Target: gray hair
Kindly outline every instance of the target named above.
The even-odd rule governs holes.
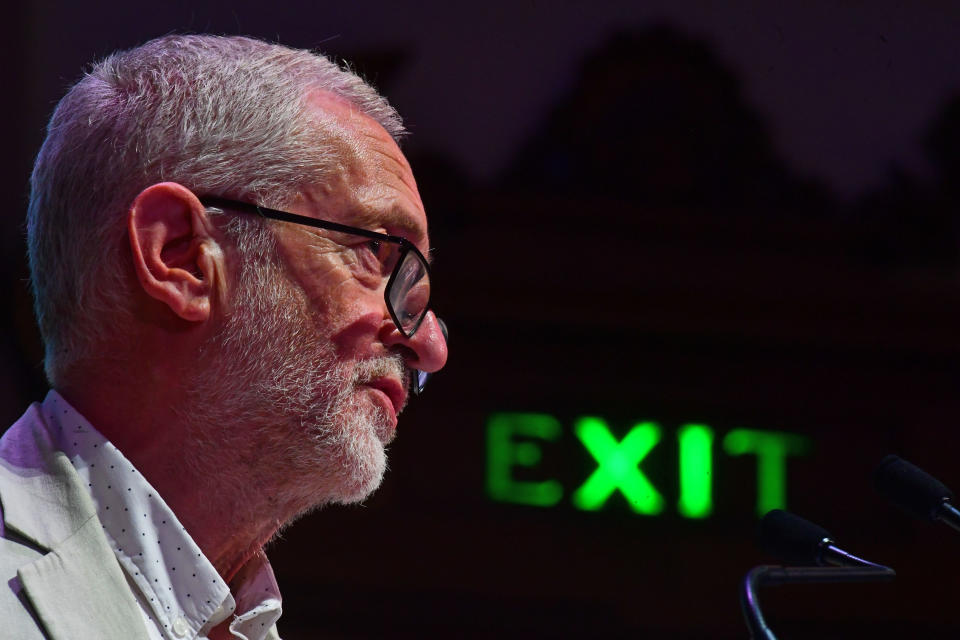
[[[303,184],[325,180],[337,159],[334,143],[307,114],[306,99],[311,90],[326,90],[348,101],[398,139],[405,133],[397,112],[362,79],[321,55],[248,38],[199,35],[176,35],[158,38],[134,49],[114,54],[97,64],[71,88],[55,109],[33,170],[27,224],[29,260],[36,312],[46,351],[45,368],[52,385],[75,365],[105,355],[97,352],[107,336],[124,335],[124,326],[132,321],[130,252],[126,232],[126,213],[138,193],[155,182],[176,181],[198,194],[216,194],[282,208]],[[231,225],[241,233],[251,225]]]

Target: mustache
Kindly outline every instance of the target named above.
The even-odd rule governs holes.
[[[370,382],[379,378],[392,378],[399,379],[405,388],[408,386],[410,373],[404,362],[403,358],[398,354],[392,354],[387,356],[381,356],[359,361],[354,368],[353,376],[355,384],[360,385]]]

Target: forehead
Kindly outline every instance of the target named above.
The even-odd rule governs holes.
[[[308,106],[323,135],[333,143],[337,156],[335,173],[326,184],[306,189],[307,200],[317,200],[323,214],[346,224],[368,228],[386,228],[387,232],[405,236],[425,251],[427,243],[427,219],[410,165],[392,137],[381,125],[348,102],[327,92],[315,91],[308,96]]]

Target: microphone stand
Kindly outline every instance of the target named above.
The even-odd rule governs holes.
[[[787,567],[772,565],[761,565],[749,570],[743,581],[740,596],[741,607],[751,638],[759,640],[777,640],[764,619],[756,592],[759,587],[806,583],[872,582],[892,580],[897,573],[891,568],[869,562],[869,566],[839,567]]]

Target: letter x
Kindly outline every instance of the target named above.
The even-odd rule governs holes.
[[[660,429],[655,423],[641,423],[634,426],[622,441],[618,442],[602,419],[591,417],[579,418],[575,426],[576,435],[598,464],[598,468],[572,495],[573,505],[584,510],[599,510],[616,490],[620,490],[633,510],[643,514],[654,515],[663,511],[664,499],[639,469],[639,464],[661,438]]]

